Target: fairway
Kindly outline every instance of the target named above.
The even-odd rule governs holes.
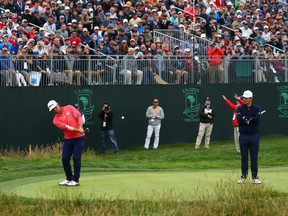
[[[80,186],[76,187],[58,186],[58,182],[64,179],[62,174],[18,179],[0,183],[0,190],[8,194],[13,192],[19,196],[33,198],[64,199],[74,199],[78,198],[87,199],[105,199],[112,200],[116,199],[137,200],[155,200],[168,199],[175,200],[194,200],[199,198],[205,194],[212,194],[217,184],[221,182],[236,182],[239,176],[239,171],[231,170],[204,170],[206,171],[180,172],[101,172],[103,173],[95,172],[83,173],[80,180]],[[286,183],[288,176],[288,172],[283,168],[267,168],[259,170],[261,179],[266,186],[271,187],[283,192],[288,192],[288,187]],[[249,178],[247,184],[252,184]]]

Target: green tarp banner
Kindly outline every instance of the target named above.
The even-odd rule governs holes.
[[[217,84],[201,86],[183,85],[128,86],[94,86],[46,87],[6,88],[0,88],[1,107],[0,105],[1,121],[0,127],[1,133],[0,147],[8,147],[25,149],[30,145],[49,145],[62,140],[62,132],[53,126],[53,113],[48,112],[47,102],[53,98],[62,105],[79,103],[86,118],[86,126],[90,128],[90,132],[87,136],[87,147],[100,149],[100,123],[98,115],[104,102],[110,103],[114,116],[114,127],[120,148],[135,147],[143,147],[147,128],[147,121],[145,117],[145,113],[148,106],[152,105],[153,98],[159,98],[160,106],[164,109],[165,115],[162,125],[160,136],[160,145],[165,144],[187,143],[194,145],[198,130],[199,119],[197,113],[199,107],[204,101],[205,97],[209,96],[217,113],[212,134],[211,140],[230,140],[233,144],[233,129],[231,123],[233,112],[225,103],[221,96],[224,95],[234,102],[234,93],[241,95],[243,91],[249,89],[254,93],[254,102],[267,112],[263,114],[260,126],[260,132],[262,136],[283,135],[288,135],[287,125],[288,121],[288,84],[271,84],[223,85]]]

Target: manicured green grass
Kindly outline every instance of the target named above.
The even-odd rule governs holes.
[[[61,163],[59,147],[57,144],[49,148],[37,148],[31,156],[21,152],[2,151],[0,158],[0,190],[6,193],[0,193],[0,215],[286,215],[288,211],[288,190],[284,179],[287,174],[287,167],[288,137],[270,137],[261,139],[259,158],[259,177],[264,180],[264,185],[253,185],[249,183],[245,185],[238,185],[234,182],[240,174],[240,155],[236,152],[233,142],[212,142],[209,150],[203,149],[195,150],[192,144],[163,145],[156,151],[143,151],[141,147],[123,150],[116,156],[111,152],[104,156],[89,150],[84,154],[82,167],[83,183],[77,190],[81,190],[81,187],[89,189],[89,184],[95,184],[95,188],[91,187],[91,193],[103,193],[99,196],[91,196],[87,198],[87,195],[79,193],[72,194],[65,188],[59,188],[55,179],[55,187],[53,178],[64,179]],[[51,186],[45,193],[53,195],[55,199],[49,199],[41,198],[37,199],[20,197],[15,194],[5,194],[11,189],[19,187],[23,190],[33,190],[32,178],[39,179],[45,192],[44,184],[46,180]],[[161,181],[173,186],[173,181],[179,184],[189,196],[184,199],[172,189],[160,191],[155,190],[154,199],[146,198],[142,193],[150,188],[142,184],[152,182],[156,185]],[[138,193],[139,198],[116,197],[104,197],[105,190],[97,191],[97,186],[102,184],[108,195],[112,188],[117,188],[117,180],[125,185]],[[205,179],[194,188],[188,183],[195,184],[194,180],[202,176],[213,176],[213,173],[221,174],[213,184]],[[137,183],[128,185],[130,179],[137,181],[136,175],[144,179],[137,189]],[[27,181],[22,188],[18,185]],[[92,177],[93,175],[97,177],[96,180]],[[113,177],[119,175],[119,179]],[[198,199],[192,199],[194,195]]]

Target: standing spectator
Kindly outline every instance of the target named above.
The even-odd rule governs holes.
[[[50,112],[52,110],[55,115],[53,120],[53,124],[58,128],[63,131],[64,135],[63,147],[62,154],[62,160],[63,166],[65,173],[66,179],[58,184],[61,186],[79,186],[79,182],[81,165],[81,158],[85,143],[85,136],[83,128],[83,123],[82,118],[80,112],[70,105],[65,106],[61,107],[55,100],[50,100],[47,105]],[[74,175],[73,175],[71,166],[70,161],[73,154],[74,170]]]
[[[14,3],[16,11],[16,12],[19,17],[21,17],[23,10],[24,12],[25,5],[25,1],[23,0],[18,0]]]
[[[157,54],[155,56],[154,54],[153,61],[153,71],[155,76],[156,74],[161,78],[163,78],[165,76],[166,70],[165,59],[164,61],[163,51],[161,47],[159,46],[157,50]]]
[[[238,182],[240,184],[246,183],[248,172],[248,152],[250,152],[251,164],[252,179],[254,184],[261,184],[261,182],[258,178],[258,162],[259,140],[258,127],[260,120],[261,110],[259,106],[253,103],[253,94],[250,90],[246,90],[243,94],[244,101],[244,105],[237,108],[237,118],[239,125],[239,129],[240,135],[239,139],[241,154],[241,167],[242,175]]]
[[[236,108],[237,110],[237,107],[244,104],[243,100],[235,94],[234,97],[236,100],[236,105],[234,104],[223,95],[222,96],[227,105],[234,111],[233,113],[232,124],[234,128],[234,141],[236,149],[240,154],[239,137],[239,126],[236,115],[237,115]]]
[[[151,137],[154,131],[154,136],[155,136],[153,145],[153,149],[156,150],[158,147],[159,143],[159,139],[161,126],[161,122],[164,118],[165,117],[163,109],[159,106],[159,100],[156,98],[154,98],[153,102],[153,106],[149,106],[146,112],[146,118],[148,119],[148,123],[146,139],[145,140],[144,149],[147,150],[149,149],[150,141]]]
[[[10,54],[9,56],[8,49],[5,47],[3,47],[2,51],[1,49],[0,62],[0,69],[1,81],[0,86],[5,86],[5,84],[8,85],[12,85],[12,76],[9,75],[12,74],[11,61]]]
[[[200,107],[198,112],[200,120],[198,135],[196,140],[195,149],[199,149],[202,141],[203,136],[205,135],[205,146],[203,146],[207,149],[209,149],[210,139],[213,127],[213,123],[216,113],[214,109],[211,105],[211,100],[208,96],[205,100],[205,104]]]
[[[114,116],[112,111],[111,111],[109,103],[104,103],[102,107],[102,109],[98,117],[101,119],[101,154],[103,154],[103,156],[106,152],[106,141],[108,137],[109,137],[111,141],[114,146],[114,148],[113,150],[116,155],[119,151],[118,144],[116,139],[114,130],[113,125],[113,118]]]
[[[224,73],[222,65],[222,59],[221,59],[224,54],[223,50],[221,48],[220,49],[216,43],[212,43],[211,46],[208,51],[209,61],[208,60],[209,68],[208,68],[210,79],[210,83],[223,83],[224,81]]]

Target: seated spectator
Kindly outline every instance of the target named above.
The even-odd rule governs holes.
[[[2,50],[4,46],[5,47],[6,47],[10,53],[11,51],[12,53],[13,48],[12,44],[8,41],[8,35],[6,34],[5,33],[2,37],[3,40],[0,44],[0,50]]]
[[[183,75],[184,79],[183,80],[184,84],[187,83],[188,79],[188,75],[187,66],[185,61],[182,55],[182,52],[179,48],[176,52],[176,56],[174,61],[174,65],[175,71],[173,75],[174,75],[175,79],[175,84],[180,84],[181,82],[181,78]],[[186,65],[186,69],[185,67]]]
[[[66,85],[70,84],[70,83],[67,76],[64,72],[65,69],[64,58],[62,55],[58,55],[60,54],[56,51],[53,51],[52,55],[53,61],[51,75],[51,82],[55,85]],[[60,51],[61,54],[64,54],[63,51]]]
[[[254,39],[257,43],[259,45],[265,45],[266,43],[265,39],[262,38],[262,36],[263,32],[261,31],[258,32],[256,37],[254,37]]]
[[[89,43],[90,39],[89,33],[87,28],[83,28],[83,31],[80,37],[81,41],[81,42],[83,45],[87,45]]]
[[[21,53],[17,55],[17,59],[15,69],[16,67],[16,71],[17,71],[22,75],[17,74],[17,76],[18,86],[22,86],[22,83],[25,87],[28,83],[29,86],[33,86],[30,79],[30,73],[33,62],[31,59],[31,56],[28,55],[28,50],[25,48],[23,48]],[[24,77],[25,81],[24,83],[22,77]]]
[[[128,53],[128,49],[129,47],[126,40],[122,40],[122,42],[120,46],[119,51],[121,55],[126,55]]]
[[[136,76],[137,80],[136,79],[136,84],[140,85],[142,83],[143,73],[141,70],[138,70],[137,61],[134,57],[134,48],[129,48],[128,50],[128,54],[124,56],[122,60],[121,61],[121,69],[119,73],[124,76],[124,84],[132,85],[132,76]]]
[[[46,32],[53,33],[56,31],[56,26],[54,22],[53,21],[53,15],[51,14],[50,13],[47,17],[47,21],[43,26],[43,27]]]
[[[81,43],[81,39],[78,37],[77,32],[76,30],[73,30],[71,36],[69,38],[72,45],[73,45],[73,43],[74,41],[76,46]]]

